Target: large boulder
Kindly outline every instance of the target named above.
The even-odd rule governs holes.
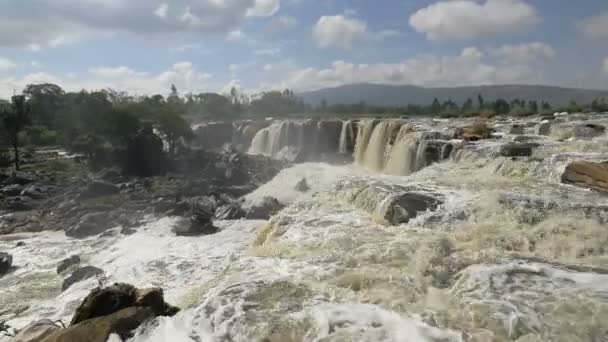
[[[14,338],[11,342],[40,342],[45,341],[46,338],[55,332],[59,331],[61,327],[57,325],[52,321],[47,319],[36,321],[30,324],[21,330]]]
[[[569,164],[566,168],[562,176],[562,183],[571,184],[578,186],[605,192],[608,192],[608,163],[598,163],[583,161],[577,161]]]
[[[73,226],[66,229],[65,234],[70,237],[77,238],[84,238],[100,234],[104,232],[113,226],[112,221],[108,212],[100,212],[96,213],[92,213],[86,214],[80,218],[80,220]]]
[[[101,181],[92,181],[87,187],[80,195],[81,198],[94,198],[116,194],[120,192],[120,188],[113,184],[107,182]]]
[[[431,196],[418,193],[405,193],[394,197],[387,202],[382,208],[381,214],[383,219],[387,222],[393,225],[398,225],[407,223],[414,218],[420,213],[436,209],[442,202]]]
[[[103,270],[96,267],[90,266],[86,266],[77,269],[67,278],[63,280],[62,287],[62,291],[64,291],[74,284],[93,277],[103,274]]]
[[[253,220],[267,220],[285,207],[275,198],[267,196],[263,198],[261,202],[254,205],[246,209],[246,218]]]
[[[511,143],[500,146],[499,155],[506,157],[527,157],[531,156],[534,148],[538,146],[534,144],[518,144]]]
[[[306,178],[303,178],[296,184],[295,189],[296,191],[303,192],[307,192],[311,189],[310,188],[307,182]]]
[[[94,318],[108,315],[126,308],[134,306],[137,299],[137,289],[131,285],[122,283],[118,283],[109,287],[103,288],[97,288],[91,291],[76,310],[70,324],[72,326],[84,321]]]
[[[60,274],[79,264],[81,260],[79,256],[75,255],[72,256],[63,260],[58,264],[57,269],[57,274]]]
[[[216,209],[216,203],[212,198],[204,197],[199,199],[194,203],[192,205],[192,213],[189,222],[185,221],[180,221],[173,229],[174,233],[179,236],[194,236],[214,234],[218,231],[218,228],[213,225],[213,220]]]
[[[8,254],[9,253],[0,252],[0,276],[2,276],[8,272],[12,266],[13,259],[12,255]]]

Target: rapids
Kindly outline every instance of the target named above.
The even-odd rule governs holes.
[[[516,138],[498,125],[499,139],[482,141],[463,146],[451,139],[450,129],[464,123],[422,119],[414,122],[369,120],[358,123],[353,165],[336,166],[320,163],[295,164],[244,199],[251,203],[270,195],[289,205],[269,221],[218,221],[219,234],[201,237],[176,237],[171,232],[174,218],[151,219],[131,236],[116,234],[82,240],[69,239],[62,233],[44,233],[0,237],[0,250],[12,253],[18,270],[0,279],[0,319],[19,329],[39,317],[68,320],[80,299],[99,283],[128,282],[138,287],[157,286],[164,288],[167,301],[184,309],[174,318],[160,318],[140,328],[130,342],[195,341],[320,341],[601,341],[607,339],[608,305],[608,196],[560,183],[560,176],[569,160],[608,160],[605,136],[580,139],[563,135],[535,136],[530,126],[527,133],[540,144],[531,158],[500,157],[497,153],[499,144]],[[443,204],[399,226],[384,225],[373,217],[386,199],[405,188],[439,196]],[[303,126],[276,122],[256,134],[249,152],[276,156],[284,147],[305,144],[296,132]],[[61,293],[61,279],[54,271],[59,261],[74,254],[80,255],[84,263],[104,269],[105,277],[80,282]],[[337,148],[343,153],[354,134],[353,122],[348,122],[338,131]],[[294,185],[305,176],[312,189],[308,194],[295,191]],[[448,144],[456,149],[448,156],[442,151]],[[15,241],[25,241],[25,247],[14,249]],[[602,116],[594,121],[607,124]]]

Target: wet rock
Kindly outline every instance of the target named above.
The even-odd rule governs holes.
[[[61,328],[52,321],[47,319],[36,321],[30,324],[24,328],[14,337],[13,342],[39,342],[46,341],[46,338],[55,332],[59,331]]]
[[[416,193],[406,193],[395,197],[390,200],[384,208],[383,217],[387,222],[393,225],[398,225],[409,222],[412,219],[416,217],[419,213],[436,209],[442,202],[435,198],[427,195]]]
[[[126,308],[134,306],[137,299],[137,289],[133,286],[128,284],[118,283],[109,287],[103,288],[96,288],[90,292],[77,309],[71,321],[70,325],[75,325],[81,322],[94,318],[108,315]]]
[[[253,220],[266,220],[276,214],[285,207],[275,198],[271,197],[264,197],[261,202],[261,203],[254,205],[246,210],[246,218]]]
[[[499,154],[505,157],[528,157],[532,155],[533,149],[539,145],[531,144],[507,144],[500,147]]]
[[[218,232],[220,230],[214,226],[212,220],[206,221],[201,219],[194,216],[187,220],[181,220],[173,227],[172,231],[178,236],[193,236],[210,235]]]
[[[606,130],[604,126],[596,124],[585,124],[581,125],[578,125],[573,128],[573,137],[578,138],[593,138],[605,134]]]
[[[523,125],[517,124],[513,124],[515,125],[512,125],[509,131],[509,134],[520,135],[524,134],[525,132],[525,128]]]
[[[26,246],[26,243],[22,241],[20,241],[14,246],[17,248]]]
[[[547,136],[551,134],[551,123],[547,122],[543,122],[539,124],[536,129],[536,135],[543,135]]]
[[[215,214],[215,218],[219,220],[235,220],[240,219],[245,217],[246,213],[238,202],[232,202],[221,206],[216,210]]]
[[[65,231],[65,234],[70,237],[77,238],[84,238],[100,234],[106,231],[107,229],[112,228],[113,224],[110,219],[109,213],[105,212],[100,212],[96,213],[92,213],[86,214],[73,226],[69,228]]]
[[[303,178],[296,184],[295,189],[296,191],[303,192],[307,192],[311,189],[310,188],[307,182],[306,178]]]
[[[37,208],[38,204],[30,198],[22,196],[18,196],[14,197],[8,198],[5,204],[6,209],[13,211],[29,211]]]
[[[608,192],[608,163],[598,163],[583,161],[577,161],[569,164],[566,168],[562,176],[562,183],[571,184],[578,186],[605,192]]]
[[[75,255],[63,260],[58,264],[57,269],[57,273],[60,274],[67,270],[73,266],[80,264],[81,260],[79,256]]]
[[[20,195],[23,190],[23,186],[19,184],[11,184],[13,185],[8,185],[0,189],[0,193],[5,196],[16,196]]]
[[[120,188],[113,184],[107,182],[99,181],[94,181],[87,186],[86,190],[81,193],[81,198],[94,198],[116,194],[120,192]]]
[[[475,141],[483,139],[487,139],[491,137],[494,130],[488,126],[485,122],[479,121],[470,126],[460,128],[456,130],[454,138],[458,139],[462,139],[466,141]]]
[[[0,276],[2,276],[6,274],[10,269],[12,265],[13,259],[12,255],[8,254],[9,253],[0,252]]]
[[[151,288],[147,289],[137,289],[137,297],[135,305],[141,307],[148,307],[152,309],[154,313],[158,316],[172,316],[176,314],[179,310],[179,308],[171,306],[164,301],[164,291],[160,288]]]
[[[15,172],[6,178],[2,181],[2,184],[7,185],[18,184],[23,186],[32,183],[36,181],[36,178],[32,175],[28,173],[24,172]]]
[[[113,168],[106,168],[99,173],[99,178],[105,181],[112,183],[117,183],[121,181],[122,179],[122,175],[119,169]]]
[[[45,198],[46,197],[45,193],[48,191],[44,188],[39,186],[32,185],[28,185],[30,186],[25,187],[21,193],[19,194],[24,197],[28,197],[33,199],[38,200]]]
[[[64,291],[74,284],[78,282],[103,274],[103,270],[96,267],[90,266],[86,266],[81,268],[76,269],[70,276],[63,281],[62,286],[62,291]]]

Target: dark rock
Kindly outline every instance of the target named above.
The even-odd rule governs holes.
[[[215,218],[219,220],[235,220],[240,219],[245,217],[246,213],[238,202],[233,202],[221,206],[216,210],[215,214]]]
[[[295,189],[296,191],[303,192],[307,192],[311,189],[310,188],[308,185],[306,178],[303,178],[296,184]]]
[[[19,184],[11,184],[13,185],[8,185],[0,189],[0,193],[5,196],[17,196],[21,194],[23,190],[23,186]]]
[[[17,248],[26,246],[26,243],[22,241],[20,241],[14,246]]]
[[[14,197],[8,198],[5,204],[6,209],[13,211],[29,211],[37,208],[38,204],[30,198],[21,196]]]
[[[547,114],[542,116],[541,115],[541,119],[542,121],[549,120],[547,121],[555,120],[555,115],[553,114]]]
[[[80,218],[80,220],[74,225],[66,230],[65,232],[67,236],[77,238],[85,238],[91,236],[97,235],[102,233],[113,226],[109,213],[105,212],[100,212],[98,213],[92,213],[86,214]]]
[[[393,225],[398,225],[409,222],[409,221],[417,216],[420,212],[424,212],[428,210],[434,210],[443,203],[439,200],[431,196],[418,193],[406,193],[395,197],[391,201],[390,205],[387,206],[383,214],[385,220]]]
[[[518,124],[514,124],[510,129],[509,134],[520,135],[524,134],[525,130],[525,127],[522,125]]]
[[[261,203],[246,209],[246,218],[253,220],[266,220],[276,214],[285,207],[275,198],[271,197],[264,197]]]
[[[120,192],[120,188],[113,184],[101,181],[94,181],[87,186],[86,190],[81,193],[81,198],[94,198],[116,194]]]
[[[12,174],[7,178],[2,181],[2,184],[7,185],[17,184],[22,185],[26,185],[35,182],[36,178],[32,175],[28,173],[24,172],[15,172]]]
[[[140,177],[149,177],[161,174],[163,171],[166,158],[163,149],[163,142],[161,138],[153,132],[153,128],[149,126],[142,129],[129,140],[123,159],[123,172],[128,175],[132,175]]]
[[[137,297],[135,305],[141,307],[148,307],[152,309],[156,316],[172,316],[176,314],[180,309],[167,304],[164,300],[164,294],[162,288],[150,288],[146,289],[137,290]]]
[[[579,161],[568,164],[562,176],[562,183],[571,184],[578,186],[605,192],[608,192],[608,163],[598,163],[583,161]]]
[[[75,255],[72,256],[60,262],[57,267],[57,273],[60,274],[62,273],[73,266],[80,264],[81,260],[79,256]]]
[[[2,276],[8,272],[12,266],[13,259],[12,255],[8,254],[9,253],[0,252],[0,276]]]
[[[130,227],[123,227],[120,232],[123,235],[127,235],[127,236],[135,234],[137,231],[134,229]]]
[[[103,170],[98,174],[99,178],[105,181],[113,183],[117,183],[121,181],[122,179],[122,175],[119,169],[112,168],[108,168]]]
[[[574,127],[573,132],[573,136],[577,138],[593,138],[605,134],[606,130],[604,126],[596,124],[584,124],[582,125],[578,125]]]
[[[77,309],[71,321],[70,325],[75,325],[81,322],[94,318],[108,315],[126,308],[134,306],[137,299],[137,289],[133,286],[128,284],[118,283],[106,288],[96,288],[90,292]]]
[[[207,222],[203,221],[199,221],[196,216],[192,216],[190,220],[182,220],[177,223],[172,230],[176,235],[181,236],[193,236],[210,235],[218,232],[220,230],[212,224],[214,223],[210,221]]]
[[[536,130],[536,134],[539,135],[544,135],[546,136],[551,134],[551,123],[547,122],[543,122],[539,124]]]
[[[171,205],[171,209],[169,209],[169,211],[168,215],[171,216],[182,216],[188,213],[191,209],[191,203],[188,201],[184,200],[178,202],[173,205]]]
[[[63,281],[62,287],[62,291],[64,291],[74,284],[93,277],[103,274],[103,270],[96,267],[90,266],[86,266],[81,268],[76,269],[70,276]]]
[[[499,155],[506,157],[527,157],[531,156],[534,148],[539,146],[535,144],[510,144],[512,143],[500,146]]]
[[[61,328],[53,322],[47,319],[36,321],[30,324],[21,330],[11,341],[16,342],[39,342],[46,341],[46,338],[55,332],[59,331]]]

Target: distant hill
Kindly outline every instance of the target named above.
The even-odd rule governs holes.
[[[354,104],[363,101],[368,105],[398,107],[409,104],[426,105],[432,103],[434,98],[444,101],[450,99],[460,104],[470,97],[476,104],[478,94],[482,94],[485,101],[493,101],[500,98],[510,101],[516,99],[547,101],[554,106],[560,106],[567,105],[573,100],[580,104],[586,104],[600,97],[608,98],[608,90],[593,90],[534,85],[501,85],[431,88],[427,88],[408,85],[356,84],[352,84],[333,88],[329,88],[313,91],[298,94],[305,102],[317,106],[324,100],[329,104]]]

